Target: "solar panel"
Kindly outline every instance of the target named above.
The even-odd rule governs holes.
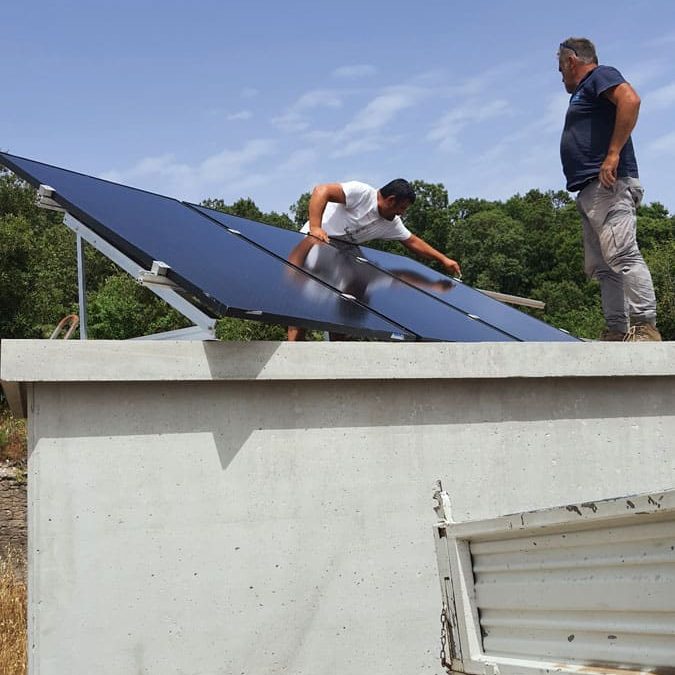
[[[416,335],[363,306],[220,226],[179,201],[0,152],[0,162],[35,186],[47,184],[56,190],[55,199],[75,217],[130,258],[149,269],[155,259],[170,265],[169,277],[216,314],[385,338],[416,339]],[[299,288],[307,289],[307,293],[298,293]]]
[[[450,286],[444,286],[443,282],[447,279],[444,275],[410,258],[370,248],[362,247],[363,255],[373,264],[417,287],[422,291],[430,294],[457,309],[475,316],[521,341],[578,341],[578,339],[556,328],[509,305],[498,301],[475,289],[456,281]]]
[[[439,273],[411,259],[335,240],[328,244],[303,235],[144,191],[0,152],[0,162],[35,186],[46,184],[55,189],[54,199],[76,218],[132,260],[148,269],[156,259],[171,266],[167,276],[202,305],[217,314],[386,339],[412,339],[454,341],[577,341],[573,337]]]
[[[351,295],[365,305],[428,340],[449,341],[511,341],[513,337],[442,302],[431,295],[419,292],[417,288],[367,262],[358,255],[358,247],[333,240],[330,245],[299,233],[272,227],[203,207],[194,205],[195,209],[225,226],[241,233],[243,237],[263,247],[283,260],[288,261],[307,273],[344,293]],[[447,287],[453,283],[446,277],[434,284]],[[300,294],[311,290],[299,289]]]
[[[331,245],[324,244],[313,238],[199,206],[193,207],[280,257],[294,264],[344,292],[357,291],[364,303],[402,324],[415,327],[415,331],[426,339],[457,341],[578,341],[574,337],[442,274],[410,258],[331,239]]]

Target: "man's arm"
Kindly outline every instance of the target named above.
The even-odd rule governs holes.
[[[401,242],[404,246],[414,253],[422,257],[440,262],[451,275],[457,277],[461,276],[461,270],[459,265],[456,261],[449,258],[431,246],[421,238],[413,234],[411,237]]]
[[[346,204],[346,197],[341,185],[337,183],[317,185],[313,191],[308,205],[309,217],[309,233],[323,241],[328,242],[329,238],[327,234],[322,228],[322,220],[325,209],[328,202],[332,202]]]
[[[616,106],[616,116],[614,130],[610,142],[607,154],[600,169],[599,180],[603,186],[609,188],[616,182],[620,153],[628,139],[637,122],[641,99],[629,83],[624,82],[601,94]]]

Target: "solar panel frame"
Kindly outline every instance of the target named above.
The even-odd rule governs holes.
[[[371,275],[385,276],[393,287],[379,297],[361,300],[371,309],[406,327],[415,326],[414,330],[423,340],[434,341],[512,341],[516,338],[486,322],[476,319],[431,295],[422,293],[419,289],[376,266],[367,264]],[[304,234],[270,226],[202,206],[192,204],[193,208],[218,222],[224,227],[236,230],[244,237],[262,247],[282,260],[288,260],[289,241],[301,241],[307,238]],[[354,246],[333,240],[332,244],[316,243],[327,253],[336,246]],[[386,306],[387,302],[396,296],[399,304]],[[318,279],[331,284],[326,278],[310,271]],[[263,232],[269,237],[265,243],[259,235]],[[413,317],[404,317],[406,312],[417,314]],[[444,321],[438,320],[440,310]],[[307,271],[306,267],[297,268]]]
[[[150,253],[104,223],[100,217],[92,216],[91,209],[64,194],[63,183],[64,176],[89,181],[89,187],[106,186],[112,190],[139,195],[170,208],[203,227],[207,226],[228,239],[230,244],[265,262],[265,266],[277,266],[292,278],[301,278],[303,283],[317,284],[321,283],[287,263],[283,263],[262,248],[227,231],[179,200],[143,190],[119,184],[6,153],[0,153],[0,162],[34,187],[45,183],[56,189],[55,200],[72,215],[135,262],[149,269],[153,261],[168,257],[157,251]],[[321,289],[316,292],[324,297],[324,302],[311,309],[318,314],[314,317],[300,313],[272,311],[253,299],[249,304],[229,304],[176,269],[171,260],[163,260],[171,266],[166,276],[178,285],[201,305],[216,314],[285,325],[297,325],[312,329],[348,332],[352,335],[385,339],[418,340],[419,336],[387,318],[374,313],[360,303],[350,300],[325,284],[320,284]],[[279,302],[289,305],[299,302],[288,292]],[[336,320],[328,320],[328,303],[334,304]],[[263,286],[250,286],[251,295],[260,294]]]

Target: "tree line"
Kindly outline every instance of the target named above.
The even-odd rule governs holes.
[[[418,198],[405,215],[406,227],[462,264],[463,280],[471,286],[543,300],[547,308],[526,311],[579,337],[596,338],[604,326],[598,284],[584,277],[581,223],[573,200],[566,191],[544,192],[534,189],[504,201],[464,198],[450,202],[444,185],[413,181]],[[78,312],[77,274],[75,236],[62,222],[62,214],[37,207],[34,189],[7,171],[0,173],[0,338],[47,338],[64,315]],[[124,339],[188,326],[188,321],[87,244],[84,257],[87,271],[89,337],[96,339]],[[658,306],[658,323],[664,340],[675,340],[675,218],[660,203],[651,203],[638,209],[638,241],[653,276]],[[289,214],[261,211],[250,197],[227,204],[218,198],[205,200],[202,205],[281,228],[296,230],[307,220],[308,192],[289,207]],[[227,340],[284,339],[285,327],[227,317],[218,321],[217,337]],[[395,242],[372,242],[369,246],[405,255],[407,250]]]

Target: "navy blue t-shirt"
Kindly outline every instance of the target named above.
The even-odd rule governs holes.
[[[605,91],[626,81],[618,70],[612,67],[600,65],[591,71],[579,84],[570,99],[561,140],[560,150],[563,170],[567,180],[567,189],[572,191],[576,190],[589,179],[599,175],[601,165],[606,156],[614,128],[616,112],[614,104],[602,95]],[[620,153],[617,176],[638,178],[638,168],[630,136]]]

